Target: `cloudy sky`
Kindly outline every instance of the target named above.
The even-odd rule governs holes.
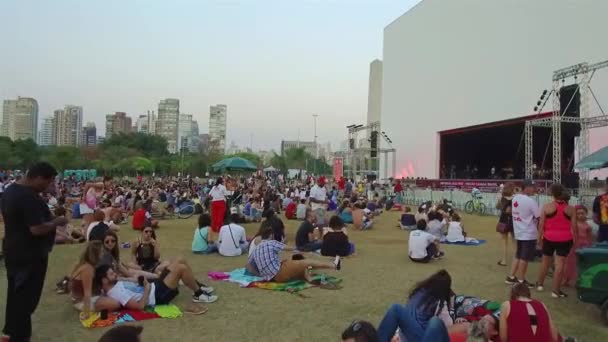
[[[93,121],[103,134],[105,114],[123,110],[134,118],[148,110],[156,110],[159,99],[170,97],[181,99],[181,112],[192,114],[198,120],[201,132],[208,131],[208,106],[219,103],[228,104],[228,139],[248,147],[252,133],[254,149],[278,148],[281,139],[294,139],[313,140],[313,113],[319,114],[318,133],[320,141],[331,141],[335,146],[346,137],[345,125],[365,120],[367,101],[368,63],[382,55],[382,35],[384,27],[419,1],[413,0],[117,0],[92,1],[70,0],[2,0],[0,6],[0,99],[13,98],[19,95],[36,97],[40,106],[40,117],[46,117],[66,103],[84,106],[84,121]]]

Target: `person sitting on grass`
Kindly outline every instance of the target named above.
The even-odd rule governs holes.
[[[411,211],[410,207],[406,206],[404,206],[404,212],[401,216],[399,222],[401,229],[406,230],[411,230],[409,231],[416,229],[417,222],[415,218],[415,215],[411,213]]]
[[[147,272],[159,274],[170,264],[166,261],[161,261],[160,256],[160,246],[156,238],[155,230],[148,226],[143,229],[140,237],[131,243],[131,252],[134,259],[134,262],[129,263],[129,267],[133,269],[140,269]]]
[[[428,215],[429,222],[427,223],[428,232],[435,237],[440,240],[446,235],[447,231],[447,224],[443,221],[443,217],[441,213],[437,211],[431,211]]]
[[[75,228],[68,224],[57,227],[55,237],[55,244],[66,244],[81,243],[86,240],[83,233],[81,229]],[[66,217],[66,211],[64,207],[60,206],[55,209],[54,212],[55,217]]]
[[[261,222],[262,219],[263,207],[259,198],[254,198],[253,205],[252,203],[251,209],[251,213],[252,221],[255,222]]]
[[[120,231],[120,227],[110,222],[105,222],[105,214],[100,210],[95,210],[92,216],[93,221],[89,224],[86,231],[86,235],[87,241],[96,240],[102,241],[105,234],[109,229],[116,232]]]
[[[445,254],[439,250],[439,239],[427,232],[426,233],[427,224],[425,220],[419,220],[417,224],[417,230],[410,232],[408,247],[408,254],[411,261],[422,263],[427,263],[432,259],[441,259]]]
[[[158,221],[152,217],[151,213],[145,208],[142,201],[138,201],[135,205],[135,210],[133,214],[132,225],[133,230],[141,230],[148,226],[154,228],[159,228]]]
[[[260,243],[264,240],[272,239],[273,238],[273,234],[272,227],[268,221],[266,221],[261,224],[257,234],[250,240],[249,247],[248,256],[252,256],[251,255]]]
[[[300,198],[300,202],[297,206],[296,211],[296,219],[300,220],[304,220],[306,217],[306,211],[308,207],[307,207],[305,198],[301,199]]]
[[[377,332],[374,326],[370,323],[366,321],[353,321],[349,327],[344,330],[341,337],[343,342],[377,342],[379,341]]]
[[[211,218],[209,214],[200,214],[198,220],[198,225],[195,229],[192,244],[192,252],[195,254],[210,254],[218,251],[216,244],[212,241],[208,241],[208,234],[210,229],[211,223]]]
[[[120,261],[120,250],[118,246],[119,243],[117,234],[112,231],[107,231],[103,240],[104,252],[99,262],[99,265],[104,264],[111,265],[122,277],[137,277],[142,275],[148,279],[154,279],[159,278],[157,274],[144,271],[138,268],[136,269],[131,268]]]
[[[314,269],[330,269],[341,270],[341,261],[339,256],[336,257],[333,263],[309,259],[292,260],[292,258],[285,260],[281,260],[280,253],[283,251],[292,251],[294,248],[288,247],[283,243],[272,239],[265,239],[260,243],[249,257],[246,269],[251,273],[261,277],[268,281],[273,281],[282,283],[297,280],[304,280],[308,282],[312,282],[312,277],[310,271]]]
[[[348,200],[344,200],[341,205],[338,209],[337,213],[339,218],[345,223],[353,223],[352,209],[350,207],[350,203]]]
[[[461,218],[457,213],[453,213],[447,230],[446,241],[453,243],[456,242],[466,242],[466,235],[467,235],[461,222]]]
[[[500,337],[501,341],[532,341],[545,342],[558,341],[558,332],[553,322],[545,305],[537,300],[531,299],[530,290],[526,284],[518,283],[512,286],[510,300],[503,303],[501,307],[500,322]]]
[[[218,251],[221,256],[239,256],[247,252],[248,246],[245,229],[234,222],[238,220],[238,214],[231,214],[220,229],[218,237]]]
[[[408,341],[427,342],[445,342],[449,341],[448,331],[443,321],[437,317],[438,309],[450,304],[451,286],[452,282],[451,277],[446,270],[440,270],[424,280],[418,283],[410,293],[408,302],[405,306],[400,304],[393,304],[389,309],[380,323],[378,327],[378,336],[380,342],[388,342],[392,340],[398,327]]]
[[[322,245],[322,241],[321,241],[315,237],[315,229],[318,233],[318,229],[314,227],[316,216],[309,207],[306,211],[306,218],[301,224],[297,231],[295,238],[296,243],[296,247],[299,251],[306,252],[312,252],[321,249]]]
[[[329,219],[329,228],[323,228],[323,242],[321,248],[321,254],[324,256],[347,256],[353,253],[354,247],[349,241],[346,228],[341,218],[334,215]]]
[[[294,200],[291,200],[285,207],[285,216],[288,220],[295,219],[296,219],[297,204],[296,203]]]
[[[100,297],[98,293],[94,293],[94,283],[95,267],[100,263],[103,253],[103,246],[100,241],[96,240],[88,242],[84,250],[81,255],[78,263],[73,270],[69,278],[68,285],[71,298],[74,303],[75,308],[81,311],[80,318],[85,320],[89,317],[91,312],[95,311],[108,310],[113,311],[120,308],[120,304],[114,300],[104,297]]]
[[[353,207],[352,214],[353,222],[353,226],[357,229],[362,230],[366,230],[371,229],[373,222],[369,215],[365,214],[364,207],[361,202],[356,202]]]
[[[192,302],[197,303],[212,303],[218,300],[218,296],[206,291],[204,287],[199,284],[195,278],[192,271],[187,265],[177,262],[173,262],[162,275],[151,283],[144,276],[137,279],[131,279],[119,280],[118,275],[109,265],[102,265],[98,267],[95,272],[95,283],[103,292],[106,296],[119,302],[124,309],[133,310],[143,310],[147,306],[163,305],[168,304],[178,295],[179,282],[181,281],[189,288],[193,291]],[[203,307],[196,311],[191,313],[201,314],[207,311]],[[143,292],[140,290],[143,286]]]

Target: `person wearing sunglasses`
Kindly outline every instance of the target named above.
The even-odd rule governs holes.
[[[169,261],[161,261],[160,256],[160,245],[156,239],[156,235],[152,227],[148,226],[143,229],[140,237],[132,243],[132,247],[131,251],[135,262],[129,263],[129,267],[136,269],[140,269],[147,272],[159,274],[169,265]]]
[[[104,237],[103,242],[104,252],[99,263],[100,265],[103,264],[110,265],[123,277],[134,277],[143,276],[148,279],[154,279],[158,278],[158,275],[154,273],[148,272],[138,269],[131,268],[120,261],[120,250],[118,246],[118,237],[116,233],[112,231],[107,231]]]

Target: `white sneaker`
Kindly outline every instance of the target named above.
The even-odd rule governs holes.
[[[214,288],[210,286],[204,285],[206,284],[201,284],[199,288],[203,291],[207,293],[211,293],[210,294],[214,292]]]
[[[212,303],[218,300],[218,298],[216,295],[206,294],[208,293],[203,293],[198,296],[194,296],[193,294],[192,300],[193,302],[198,303]]]

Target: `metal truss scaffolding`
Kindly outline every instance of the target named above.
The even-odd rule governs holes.
[[[378,155],[382,154],[384,158],[384,179],[388,179],[388,160],[389,154],[392,154],[392,172],[391,177],[394,177],[396,173],[396,149],[392,147],[384,134],[378,134],[378,136],[382,136],[390,148],[377,148],[373,149],[368,147],[359,146],[358,133],[362,131],[375,131],[379,133],[380,127],[380,123],[376,121],[365,125],[355,125],[347,126],[348,132],[348,144],[347,157],[349,168],[349,176],[354,179],[357,175],[364,176],[375,171],[373,169],[378,167]],[[372,157],[372,151],[376,151],[376,157]],[[369,162],[376,164],[374,168]]]
[[[577,151],[579,158],[583,158],[589,154],[589,129],[599,127],[608,126],[608,116],[604,114],[592,116],[590,108],[590,93],[597,102],[591,89],[590,84],[595,71],[608,66],[608,60],[595,64],[581,63],[557,70],[553,74],[553,88],[550,94],[553,96],[552,103],[552,116],[547,118],[528,120],[525,124],[525,170],[526,178],[532,179],[534,174],[533,143],[533,127],[543,127],[552,129],[552,167],[554,183],[561,183],[562,158],[561,153],[561,133],[562,123],[580,125],[580,136],[578,140]],[[560,108],[560,83],[571,76],[578,86],[575,92],[568,101],[566,108]],[[576,96],[576,92],[579,92],[580,100],[580,117],[565,116],[564,115]],[[580,170],[579,193],[585,194],[589,189],[589,170]],[[543,107],[538,110],[539,114]]]

